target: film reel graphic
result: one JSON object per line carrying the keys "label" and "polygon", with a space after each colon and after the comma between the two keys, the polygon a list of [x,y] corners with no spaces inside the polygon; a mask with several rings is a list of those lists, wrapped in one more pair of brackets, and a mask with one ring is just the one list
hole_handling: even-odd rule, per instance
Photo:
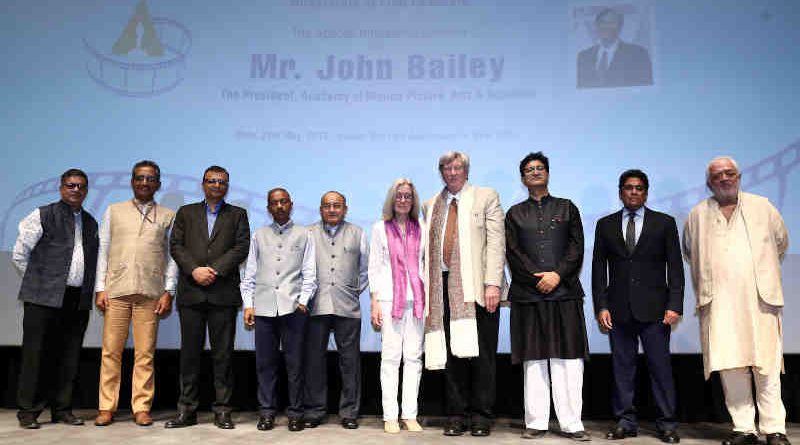
{"label": "film reel graphic", "polygon": [[[747,190],[769,181],[777,181],[778,193],[776,207],[782,210],[786,202],[788,193],[788,180],[790,173],[800,165],[800,139],[784,149],[749,166],[742,169],[742,189]],[[90,180],[90,192],[84,207],[99,219],[110,201],[113,192],[130,192],[130,171],[88,172]],[[0,219],[0,228],[3,246],[10,246],[16,236],[6,237],[10,217],[20,210],[30,211],[28,201],[43,203],[56,199],[59,193],[60,177],[53,177],[28,186],[17,195]],[[199,178],[182,175],[164,174],[158,198],[160,203],[174,209],[186,203],[199,201],[203,199]],[[247,209],[252,226],[259,227],[269,222],[270,218],[266,210],[266,191],[256,192],[243,188],[231,187],[225,201]],[[655,207],[680,219],[684,218],[695,204],[709,196],[707,187],[703,184],[650,202]],[[320,218],[316,208],[296,205],[293,210],[293,219],[302,224],[310,224]],[[607,213],[588,216],[584,220],[595,222]],[[364,224],[364,221],[353,221],[357,224]]]}
{"label": "film reel graphic", "polygon": [[84,47],[91,57],[86,64],[86,72],[97,84],[122,96],[143,98],[156,96],[171,91],[183,81],[186,62],[192,43],[191,31],[182,24],[169,18],[153,17],[152,23],[159,41],[165,50],[165,54],[156,61],[146,62],[128,60],[124,57],[104,53],[95,48],[86,38],[83,39]]}

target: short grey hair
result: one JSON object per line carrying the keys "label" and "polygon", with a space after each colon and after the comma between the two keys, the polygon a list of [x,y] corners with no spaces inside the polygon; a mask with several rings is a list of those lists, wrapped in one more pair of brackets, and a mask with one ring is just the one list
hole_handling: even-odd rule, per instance
{"label": "short grey hair", "polygon": [[732,157],[728,156],[719,156],[712,159],[708,164],[706,168],[706,182],[709,182],[711,178],[711,168],[714,163],[721,161],[729,161],[733,165],[740,177],[741,177],[741,170],[740,170],[737,162]]}
{"label": "short grey hair", "polygon": [[443,169],[446,165],[451,163],[457,160],[461,162],[467,175],[469,174],[469,156],[463,152],[453,151],[449,151],[440,156],[438,163],[438,168],[441,174]]}
{"label": "short grey hair", "polygon": [[391,221],[395,216],[394,205],[396,192],[400,186],[407,185],[411,187],[412,193],[412,206],[408,217],[413,220],[418,220],[420,205],[417,189],[410,179],[401,177],[395,180],[390,187],[387,193],[383,206],[382,217],[384,221]]}

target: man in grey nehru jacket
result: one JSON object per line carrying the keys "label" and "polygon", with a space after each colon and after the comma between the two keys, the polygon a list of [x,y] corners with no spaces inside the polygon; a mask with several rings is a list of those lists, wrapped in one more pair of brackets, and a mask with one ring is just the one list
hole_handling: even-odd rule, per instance
{"label": "man in grey nehru jacket", "polygon": [[339,414],[342,426],[347,429],[356,429],[361,397],[360,360],[360,345],[361,317],[359,297],[368,285],[368,241],[362,229],[344,220],[347,210],[345,197],[340,192],[330,191],[322,196],[320,210],[322,220],[311,226],[311,234],[315,244],[318,284],[317,293],[311,304],[305,351],[305,427],[314,428],[321,423],[326,413],[327,378],[326,355],[329,333],[333,331],[338,352],[342,383],[342,389],[339,404]]}
{"label": "man in grey nehru jacket", "polygon": [[303,429],[303,376],[302,367],[304,335],[308,317],[307,305],[316,287],[315,280],[314,245],[307,228],[296,224],[290,219],[292,203],[289,193],[285,189],[275,188],[268,193],[268,210],[273,219],[273,223],[256,231],[252,238],[244,277],[241,283],[245,325],[249,328],[255,327],[256,366],[258,382],[258,394],[260,417],[256,428],[262,431],[271,430],[274,426],[278,397],[277,389],[278,367],[280,360],[280,345],[283,349],[286,366],[289,398],[287,409],[289,431],[299,431]]}

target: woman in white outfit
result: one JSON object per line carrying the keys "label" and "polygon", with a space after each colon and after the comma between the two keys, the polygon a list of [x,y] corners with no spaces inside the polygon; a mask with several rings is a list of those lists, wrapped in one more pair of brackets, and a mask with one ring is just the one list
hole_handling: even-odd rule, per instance
{"label": "woman in white outfit", "polygon": [[[424,330],[424,310],[425,298],[422,278],[424,244],[422,223],[418,218],[420,206],[417,192],[412,182],[404,177],[394,181],[388,192],[383,208],[382,219],[372,226],[369,262],[369,278],[371,293],[371,322],[382,334],[381,369],[380,374],[384,424],[386,433],[399,433],[401,425],[411,431],[423,431],[417,420],[418,390],[423,365],[421,358],[423,352]],[[397,401],[399,376],[401,358],[403,363],[402,402],[399,410]]]}

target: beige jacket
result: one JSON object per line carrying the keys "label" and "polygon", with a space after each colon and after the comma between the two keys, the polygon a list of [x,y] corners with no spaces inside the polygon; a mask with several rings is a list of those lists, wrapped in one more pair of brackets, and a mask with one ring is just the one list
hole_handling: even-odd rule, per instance
{"label": "beige jacket", "polygon": [[[459,252],[461,260],[462,283],[465,302],[475,302],[484,307],[484,286],[489,285],[497,286],[502,289],[501,299],[505,300],[507,296],[507,284],[504,273],[505,251],[504,215],[498,194],[494,189],[473,186],[466,182],[461,191],[459,204],[458,221]],[[431,223],[430,219],[435,202],[439,195],[438,192],[435,196],[424,202],[422,210],[424,221],[424,245],[429,246],[431,231]],[[429,267],[432,261],[441,261],[441,258],[429,258],[429,249],[425,248],[425,277],[429,276]],[[430,296],[429,280],[425,280],[426,296]],[[426,304],[426,314],[430,305]]]}
{"label": "beige jacket", "polygon": [[[784,305],[780,264],[788,247],[788,233],[783,220],[776,208],[764,197],[740,191],[738,201],[748,234],[759,296],[767,304],[780,307]],[[685,260],[691,267],[691,275],[698,308],[706,305],[712,301],[715,292],[714,277],[708,250],[710,233],[717,204],[713,198],[708,198],[697,205],[691,210],[684,225],[683,236],[683,251]]]}

